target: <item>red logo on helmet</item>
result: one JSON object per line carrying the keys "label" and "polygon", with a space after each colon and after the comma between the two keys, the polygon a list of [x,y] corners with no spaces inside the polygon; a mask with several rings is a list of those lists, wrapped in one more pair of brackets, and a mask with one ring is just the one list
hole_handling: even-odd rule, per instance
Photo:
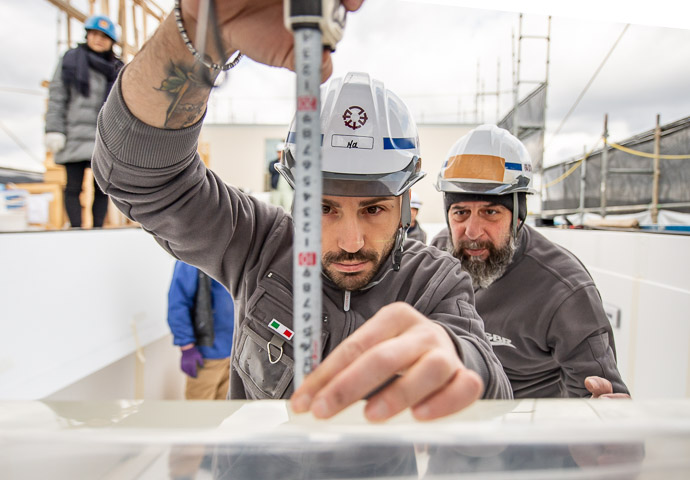
{"label": "red logo on helmet", "polygon": [[350,106],[343,114],[344,125],[354,130],[355,130],[363,126],[367,121],[368,117],[364,109],[358,106]]}
{"label": "red logo on helmet", "polygon": [[98,21],[99,27],[100,27],[105,29],[109,27],[109,25],[107,21],[103,19],[102,19]]}

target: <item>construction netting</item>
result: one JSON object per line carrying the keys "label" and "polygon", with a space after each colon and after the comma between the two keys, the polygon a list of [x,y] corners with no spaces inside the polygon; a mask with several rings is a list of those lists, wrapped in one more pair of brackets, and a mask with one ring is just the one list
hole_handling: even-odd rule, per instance
{"label": "construction netting", "polygon": [[543,159],[544,138],[546,95],[546,84],[541,84],[519,103],[517,110],[517,135],[515,131],[516,109],[511,110],[498,124],[498,126],[507,130],[517,136],[526,147],[531,157],[534,171],[539,171]]}
{"label": "construction netting", "polygon": [[[649,208],[653,202],[654,180],[654,166],[655,128],[615,144],[610,139],[605,146],[601,140],[598,149],[583,157],[553,166],[544,169],[542,212],[555,211],[576,211],[580,210],[581,183],[584,179],[584,209],[602,208],[602,162],[605,147],[607,168],[604,187],[606,208],[612,211],[639,211]],[[680,120],[660,127],[659,158],[658,207],[690,213],[690,116]]]}

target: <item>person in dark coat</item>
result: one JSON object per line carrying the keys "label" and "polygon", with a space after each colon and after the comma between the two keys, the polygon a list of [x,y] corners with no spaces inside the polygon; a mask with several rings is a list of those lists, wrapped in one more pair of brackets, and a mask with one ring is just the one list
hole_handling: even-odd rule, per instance
{"label": "person in dark coat", "polygon": [[[95,15],[85,21],[86,42],[66,52],[58,64],[49,88],[49,100],[46,118],[45,148],[53,154],[55,162],[66,167],[67,181],[64,193],[66,211],[72,228],[78,228],[82,225],[80,197],[85,169],[90,168],[95,141],[96,127],[98,114],[123,64],[115,55],[112,48],[118,38],[114,23],[107,16]],[[107,212],[108,198],[94,182],[93,227],[102,227]]]}

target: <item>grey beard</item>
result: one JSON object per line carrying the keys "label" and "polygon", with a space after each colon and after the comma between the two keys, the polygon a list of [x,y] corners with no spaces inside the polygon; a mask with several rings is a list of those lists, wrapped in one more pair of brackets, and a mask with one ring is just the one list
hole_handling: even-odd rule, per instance
{"label": "grey beard", "polygon": [[[463,267],[469,274],[475,287],[487,288],[504,274],[506,269],[511,263],[517,248],[514,236],[511,233],[508,243],[503,247],[498,249],[492,244],[488,242],[462,242],[455,248],[453,248],[453,255],[457,258],[461,260]],[[480,260],[475,257],[469,256],[464,253],[464,249],[476,249],[479,248],[487,248],[489,251],[489,255],[486,260]]]}

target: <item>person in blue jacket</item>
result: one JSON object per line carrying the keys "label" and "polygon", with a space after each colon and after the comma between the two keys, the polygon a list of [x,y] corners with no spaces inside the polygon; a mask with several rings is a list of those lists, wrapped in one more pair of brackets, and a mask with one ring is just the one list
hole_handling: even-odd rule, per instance
{"label": "person in blue jacket", "polygon": [[234,323],[234,304],[231,295],[222,285],[196,268],[178,260],[175,265],[168,296],[168,321],[173,337],[173,344],[181,348],[181,369],[187,376],[185,395],[187,399],[209,400],[226,399],[229,385],[229,373]]}

